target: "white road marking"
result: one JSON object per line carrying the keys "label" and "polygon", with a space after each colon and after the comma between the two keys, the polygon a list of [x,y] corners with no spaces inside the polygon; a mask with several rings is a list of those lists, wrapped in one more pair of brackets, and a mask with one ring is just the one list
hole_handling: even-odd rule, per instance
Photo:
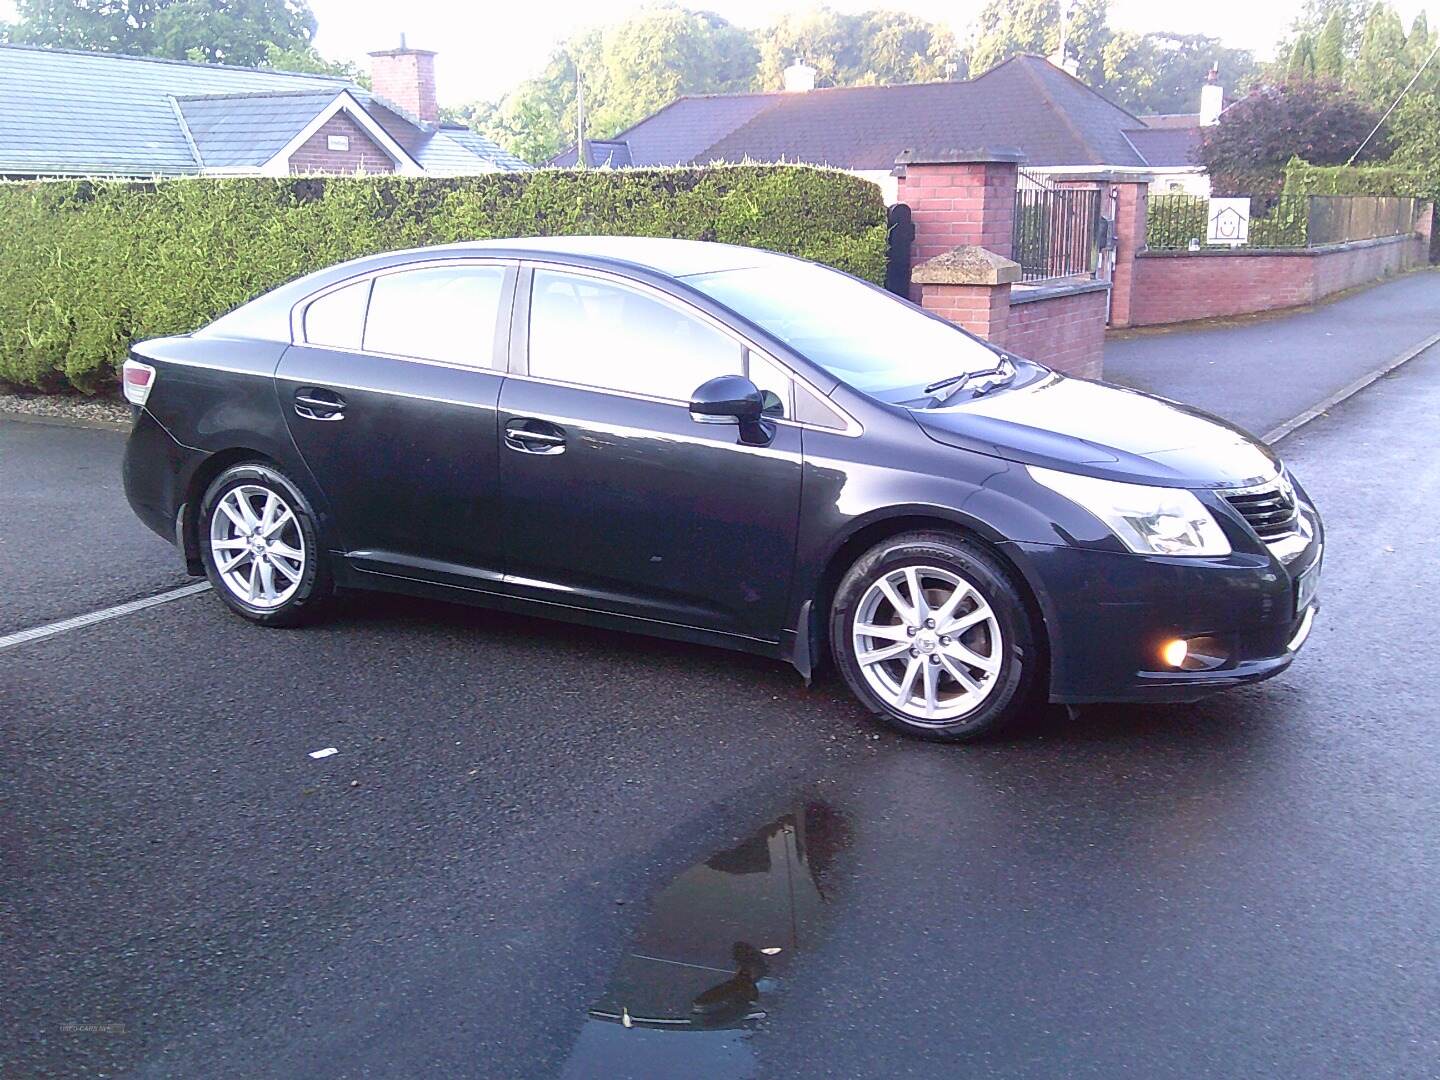
{"label": "white road marking", "polygon": [[338,754],[338,749],[334,747],[328,747],[309,753],[309,757],[313,759],[321,759]]}
{"label": "white road marking", "polygon": [[126,616],[166,603],[210,590],[211,586],[207,581],[181,587],[164,593],[14,633],[0,638],[0,651],[31,642],[59,635],[99,623]]}

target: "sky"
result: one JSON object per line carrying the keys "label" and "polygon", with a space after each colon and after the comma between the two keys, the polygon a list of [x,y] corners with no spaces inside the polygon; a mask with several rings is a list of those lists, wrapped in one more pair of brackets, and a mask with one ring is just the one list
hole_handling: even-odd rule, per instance
{"label": "sky", "polygon": [[[464,0],[309,0],[320,25],[315,45],[329,58],[354,60],[365,66],[367,51],[397,46],[402,31],[411,46],[437,50],[437,90],[442,104],[460,105],[478,99],[498,97],[517,82],[539,71],[557,42],[585,26],[617,20],[639,5],[639,0],[527,0],[523,3]],[[1171,0],[1111,0],[1109,24],[1115,29],[1209,34],[1234,47],[1248,48],[1267,59],[1303,4],[1299,0],[1209,0],[1179,4]],[[829,6],[843,11],[882,8],[908,10],[929,20],[948,24],[961,36],[984,0],[828,0]],[[751,27],[764,26],[787,8],[804,9],[814,4],[767,0],[688,0],[687,6],[715,11],[736,24]],[[1434,26],[1440,0],[1391,0],[1407,25],[1417,12],[1425,7]],[[13,0],[0,0],[0,19],[15,17]]]}

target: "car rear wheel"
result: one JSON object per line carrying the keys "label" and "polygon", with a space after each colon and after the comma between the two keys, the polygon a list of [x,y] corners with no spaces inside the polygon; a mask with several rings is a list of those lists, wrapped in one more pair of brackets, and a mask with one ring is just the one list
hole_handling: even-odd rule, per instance
{"label": "car rear wheel", "polygon": [[269,626],[294,626],[319,612],[333,592],[313,512],[300,490],[284,474],[264,463],[248,463],[228,468],[213,481],[200,505],[200,545],[207,576],[218,593],[231,608],[253,622]]}
{"label": "car rear wheel", "polygon": [[908,533],[888,539],[862,555],[841,580],[832,609],[830,636],[835,660],[852,691],[870,709],[902,732],[936,740],[963,741],[996,731],[1027,706],[1038,678],[1033,627],[1020,594],[1000,560],[981,546],[953,533]]}

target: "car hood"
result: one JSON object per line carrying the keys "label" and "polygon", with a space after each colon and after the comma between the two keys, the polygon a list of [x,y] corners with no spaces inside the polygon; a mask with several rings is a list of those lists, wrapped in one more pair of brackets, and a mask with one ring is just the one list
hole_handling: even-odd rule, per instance
{"label": "car hood", "polygon": [[949,407],[911,412],[923,431],[937,442],[1012,460],[1132,482],[1179,486],[1236,486],[1262,482],[1273,476],[1280,463],[1267,447],[1242,430],[1208,413],[1136,391],[1052,374],[1023,385],[977,397]]}

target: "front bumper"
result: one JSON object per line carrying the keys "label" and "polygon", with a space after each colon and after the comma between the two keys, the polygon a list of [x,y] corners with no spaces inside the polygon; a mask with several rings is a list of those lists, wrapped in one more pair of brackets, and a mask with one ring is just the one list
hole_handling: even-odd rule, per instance
{"label": "front bumper", "polygon": [[[1311,631],[1318,603],[1314,601],[1297,611],[1297,582],[1322,559],[1323,533],[1318,518],[1306,508],[1311,535],[1307,544],[1283,561],[1267,549],[1210,559],[1140,556],[1073,547],[1016,543],[1015,553],[1039,599],[1050,645],[1051,700],[1062,703],[1195,701],[1227,687],[1269,679],[1287,668]],[[1220,655],[1218,664],[1205,670],[1182,670],[1167,666],[1160,656],[1165,643],[1171,639],[1204,637]]]}

